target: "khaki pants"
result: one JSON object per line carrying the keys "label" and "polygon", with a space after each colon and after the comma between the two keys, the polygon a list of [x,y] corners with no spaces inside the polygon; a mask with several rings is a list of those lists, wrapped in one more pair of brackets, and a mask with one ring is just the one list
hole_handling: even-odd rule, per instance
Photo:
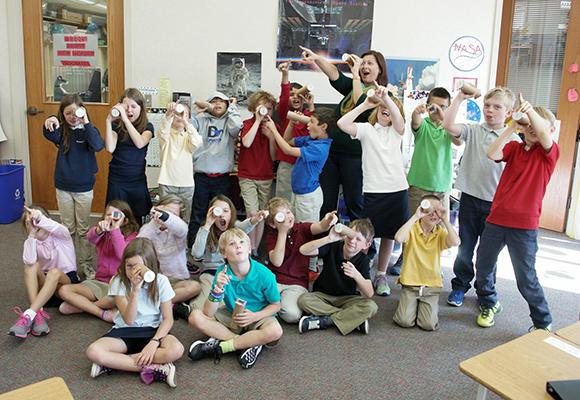
{"label": "khaki pants", "polygon": [[408,190],[410,213],[413,216],[420,204],[422,197],[426,195],[434,195],[442,199],[444,209],[449,207],[449,192],[437,192],[425,190],[414,186],[410,186]]}
{"label": "khaki pants", "polygon": [[292,199],[291,176],[294,164],[283,161],[280,161],[277,172],[276,179],[276,197],[284,198],[290,202]]}
{"label": "khaki pants", "polygon": [[194,191],[194,186],[185,187],[181,187],[159,184],[159,194],[161,198],[167,195],[172,194],[180,196],[184,200],[185,204],[185,210],[182,216],[181,216],[184,221],[189,222],[191,213],[191,208]]}
{"label": "khaki pants", "polygon": [[403,327],[411,327],[416,324],[421,328],[425,330],[435,330],[439,327],[438,320],[438,303],[439,297],[442,291],[442,287],[408,286],[403,284],[398,306],[393,318],[394,322]]}
{"label": "khaki pants", "polygon": [[308,290],[302,286],[298,285],[286,285],[278,283],[277,287],[281,297],[279,316],[286,322],[291,324],[298,323],[302,315],[302,311],[298,305],[298,298],[303,294],[308,292]]}
{"label": "khaki pants", "polygon": [[344,335],[348,334],[362,324],[365,320],[370,318],[377,313],[378,307],[374,301],[368,298],[357,296],[333,296],[320,292],[313,292],[301,295],[298,300],[298,306],[307,313],[316,316],[330,316],[340,332]]}
{"label": "khaki pants", "polygon": [[315,191],[305,194],[292,194],[292,210],[295,216],[295,222],[310,222],[314,223],[320,221],[320,211],[323,201],[323,193],[321,187],[318,187]]}
{"label": "khaki pants", "polygon": [[83,269],[88,265],[92,270],[92,249],[91,244],[87,238],[87,234],[90,228],[90,218],[91,206],[93,198],[93,191],[83,192],[78,193],[74,192],[69,192],[56,189],[56,196],[60,213],[61,222],[69,231],[74,243],[77,236],[78,240],[78,245],[74,246],[78,249],[79,259],[78,265]]}

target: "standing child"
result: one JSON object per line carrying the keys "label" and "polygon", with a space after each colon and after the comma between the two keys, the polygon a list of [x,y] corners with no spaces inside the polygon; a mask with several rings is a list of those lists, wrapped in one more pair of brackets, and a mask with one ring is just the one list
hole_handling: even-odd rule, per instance
{"label": "standing child", "polygon": [[313,292],[302,294],[298,299],[298,304],[301,309],[313,316],[305,316],[301,318],[298,325],[300,333],[316,329],[324,329],[334,324],[344,336],[356,329],[365,334],[369,333],[369,319],[376,314],[378,308],[376,304],[371,298],[373,294],[373,285],[370,279],[370,260],[363,251],[368,249],[373,241],[374,229],[369,219],[353,221],[349,227],[357,234],[352,238],[343,238],[335,229],[331,229],[328,236],[307,243],[301,246],[300,251],[303,255],[323,257],[324,267],[319,277],[314,283]]}
{"label": "standing child", "polygon": [[[180,316],[186,319],[189,313],[187,307],[180,303],[188,301],[200,292],[200,284],[193,280],[189,280],[190,276],[187,266],[186,251],[187,223],[180,218],[185,209],[185,201],[177,195],[166,195],[160,199],[159,204],[152,210],[153,219],[143,226],[140,230],[138,237],[144,237],[150,239],[155,248],[161,273],[167,277],[175,293],[175,297],[171,300],[174,304],[173,311],[175,320]],[[182,315],[185,308],[187,316]]]}
{"label": "standing child", "polygon": [[[309,257],[300,253],[300,246],[315,239],[314,236],[328,231],[338,220],[335,211],[327,214],[323,220],[315,223],[295,223],[290,203],[284,198],[276,197],[269,200],[266,206],[267,215],[266,222],[272,228],[267,237],[267,246],[269,257],[268,267],[276,276],[277,286],[281,296],[281,303],[280,316],[286,323],[297,323],[302,315],[302,311],[298,306],[297,301],[301,294],[308,292],[309,282]],[[279,214],[284,215],[282,221],[277,220]]]}
{"label": "standing child", "polygon": [[[210,356],[219,361],[222,354],[240,350],[237,359],[242,368],[248,369],[253,367],[265,344],[271,347],[276,344],[282,335],[283,331],[275,316],[280,309],[280,298],[274,275],[263,265],[250,258],[250,239],[241,229],[233,228],[221,235],[219,242],[220,253],[228,262],[219,269],[214,279],[214,285],[205,303],[204,308],[192,311],[188,323],[211,338],[206,342],[196,340],[189,349],[189,358],[194,361]],[[245,308],[237,314],[232,315],[239,299],[245,302]],[[219,307],[223,299],[226,307]],[[231,329],[231,322],[238,325]]]}
{"label": "standing child", "polygon": [[45,319],[51,318],[42,308],[62,285],[79,282],[76,272],[76,261],[74,247],[69,231],[62,225],[50,219],[48,211],[42,206],[33,205],[29,208],[25,207],[22,217],[22,223],[29,236],[24,243],[23,259],[24,263],[25,286],[30,302],[30,307],[23,312],[16,306],[14,310],[20,317],[7,333],[22,339],[26,338],[29,332],[36,336],[45,336],[51,331]]}
{"label": "standing child", "polygon": [[[411,327],[416,324],[424,330],[435,330],[439,327],[438,318],[438,302],[442,289],[442,280],[440,268],[440,257],[443,250],[460,244],[460,239],[448,218],[448,210],[437,196],[431,195],[426,195],[419,201],[428,200],[432,210],[425,210],[419,205],[414,214],[398,231],[395,236],[397,242],[403,243],[404,260],[400,276],[397,282],[402,284],[402,288],[399,303],[393,319],[399,325],[403,327]],[[446,230],[439,225],[440,220],[444,223]]]}
{"label": "standing child", "polygon": [[188,231],[188,247],[192,246],[197,232],[206,214],[211,199],[220,194],[228,196],[230,191],[231,179],[229,173],[233,170],[234,160],[234,141],[242,127],[243,123],[237,107],[237,102],[235,98],[230,98],[219,92],[215,92],[206,100],[212,105],[213,110],[202,109],[196,106],[195,110],[197,114],[192,120],[192,124],[202,137],[202,144],[195,152],[193,157],[195,189]]}
{"label": "standing child", "polygon": [[[314,108],[313,94],[301,95],[297,93],[303,86],[296,82],[289,83],[289,70],[292,60],[287,61],[282,63],[277,67],[282,74],[281,91],[278,107],[278,116],[280,120],[283,134],[286,140],[290,140],[290,138],[308,136],[308,131],[307,124],[301,123],[294,123],[286,136],[289,121],[287,115],[289,111],[308,116],[310,116]],[[277,154],[277,158],[279,161],[276,177],[276,197],[284,198],[290,202],[292,198],[291,176],[294,165],[296,162],[296,157],[285,154],[278,145]],[[302,107],[306,101],[308,110]]]}
{"label": "standing child", "polygon": [[134,88],[128,88],[121,94],[119,102],[111,109],[119,113],[119,117],[113,117],[112,113],[108,114],[106,121],[105,143],[107,151],[112,153],[112,160],[110,161],[106,201],[107,205],[112,200],[117,199],[125,201],[129,204],[140,226],[144,216],[148,215],[152,205],[148,190],[145,172],[146,168],[146,157],[148,145],[154,134],[154,127],[148,120],[145,105],[145,99],[139,90]]}
{"label": "standing child", "polygon": [[167,112],[163,115],[159,129],[159,145],[161,149],[161,166],[158,180],[160,197],[170,194],[179,195],[185,200],[186,208],[183,217],[184,221],[189,221],[194,190],[193,167],[193,153],[201,144],[202,140],[200,135],[191,123],[190,108],[185,104],[181,104],[183,111],[179,114],[176,109],[180,102],[171,102],[167,108]]}
{"label": "standing child", "polygon": [[115,304],[113,299],[107,296],[111,278],[115,275],[120,264],[123,252],[128,243],[137,236],[139,227],[128,204],[121,200],[112,200],[107,206],[97,226],[92,228],[87,235],[89,242],[95,244],[97,248],[97,270],[95,279],[88,279],[79,284],[63,285],[58,292],[59,297],[64,300],[58,309],[63,314],[69,314],[87,312],[111,323],[116,312],[113,308]]}
{"label": "standing child", "polygon": [[[342,117],[338,122],[339,128],[361,142],[363,153],[362,159],[364,203],[363,214],[371,220],[375,230],[375,236],[381,238],[378,259],[377,274],[374,282],[377,294],[381,296],[390,296],[390,290],[386,277],[386,272],[393,249],[395,232],[409,219],[409,202],[407,190],[408,186],[403,165],[401,147],[405,126],[403,106],[398,99],[389,96],[386,88],[377,84],[376,95],[380,97],[387,107],[378,103],[367,97],[364,102]],[[367,122],[361,123],[355,122],[359,115],[372,108],[375,108]]]}
{"label": "standing child", "polygon": [[[265,124],[270,120],[277,101],[272,94],[262,90],[253,94],[248,100],[248,110],[253,113],[253,117],[244,121],[240,135],[242,144],[239,155],[238,168],[239,185],[248,218],[254,217],[264,206],[270,197],[273,178],[273,162],[276,158],[277,151],[276,142],[272,134]],[[252,242],[252,259],[259,260],[257,249],[262,239],[265,224],[261,221],[248,235]],[[280,127],[276,124],[276,130],[280,131]],[[265,109],[266,113],[262,114]]]}
{"label": "standing child", "polygon": [[[94,378],[106,372],[114,370],[140,372],[141,380],[147,384],[157,381],[163,381],[172,387],[176,387],[175,376],[176,369],[172,362],[182,357],[184,349],[179,340],[169,333],[173,323],[171,300],[175,295],[166,277],[159,273],[159,266],[154,248],[150,240],[143,238],[136,238],[125,248],[118,272],[111,281],[109,296],[114,298],[118,311],[114,319],[115,326],[107,333],[88,347],[86,354],[93,363],[90,375]],[[146,284],[141,274],[144,267],[155,273],[155,280]]]}
{"label": "standing child", "polygon": [[235,207],[230,199],[223,195],[218,195],[211,200],[205,220],[198,230],[192,250],[192,256],[197,259],[203,259],[203,272],[200,276],[201,291],[199,295],[189,303],[192,309],[202,309],[213,285],[214,277],[219,267],[225,263],[219,248],[219,241],[222,234],[226,231],[232,228],[238,228],[246,233],[251,232],[257,224],[267,216],[267,212],[261,211],[254,217],[245,219],[244,221],[238,221]]}
{"label": "standing child", "polygon": [[[281,136],[272,120],[266,123],[273,134],[278,144],[285,154],[298,157],[292,173],[291,183],[292,187],[292,208],[298,222],[315,222],[319,221],[319,215],[323,200],[323,196],[319,181],[319,176],[328,156],[332,140],[328,138],[329,134],[336,126],[337,117],[334,111],[328,108],[317,108],[312,114],[308,126],[309,136],[292,138],[287,141]],[[293,129],[294,121],[290,121],[287,129]]]}
{"label": "standing child", "polygon": [[[485,221],[489,214],[500,177],[505,166],[487,159],[486,153],[491,144],[506,130],[507,126],[504,121],[512,115],[516,96],[507,88],[498,87],[492,89],[485,95],[483,115],[485,120],[482,124],[458,124],[454,123],[461,102],[475,95],[459,91],[445,114],[442,125],[443,129],[465,143],[465,147],[455,184],[455,188],[461,191],[461,206],[459,212],[459,233],[461,241],[453,269],[455,276],[451,281],[452,289],[447,301],[452,306],[461,306],[465,295],[470,288],[475,274],[473,258],[475,248],[485,227]],[[510,140],[520,141],[516,134],[512,133]]]}
{"label": "standing child", "polygon": [[96,275],[92,265],[91,247],[87,239],[87,233],[90,227],[90,215],[93,196],[93,188],[96,181],[95,175],[98,171],[98,167],[95,154],[104,148],[105,144],[97,128],[93,126],[89,119],[85,106],[79,95],[75,94],[68,94],[60,101],[58,116],[50,116],[45,122],[43,130],[44,136],[58,147],[54,176],[57,200],[62,224],[68,229],[73,239],[78,238],[79,252],[79,264],[86,278],[91,280]]}
{"label": "standing child", "polygon": [[[560,149],[557,143],[553,142],[551,135],[555,130],[555,118],[551,111],[542,107],[533,107],[520,95],[520,111],[528,115],[531,124],[523,126],[515,122],[500,135],[487,151],[487,156],[498,163],[505,162],[506,166],[499,182],[490,213],[481,238],[476,261],[476,290],[481,307],[481,312],[477,321],[480,326],[487,327],[494,325],[496,315],[502,308],[498,300],[495,286],[496,278],[496,261],[501,250],[507,245],[514,270],[518,289],[528,303],[534,329],[551,330],[552,317],[535,269],[536,253],[538,249],[537,237],[543,197],[560,154]],[[522,129],[526,140],[522,143],[510,141],[511,136],[517,129]]]}

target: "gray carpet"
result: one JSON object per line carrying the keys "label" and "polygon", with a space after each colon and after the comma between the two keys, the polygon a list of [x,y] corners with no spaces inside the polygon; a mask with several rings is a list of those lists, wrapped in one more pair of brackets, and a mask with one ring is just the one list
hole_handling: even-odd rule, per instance
{"label": "gray carpet", "polygon": [[[444,290],[440,300],[440,329],[434,332],[424,332],[417,328],[405,329],[396,326],[392,321],[401,286],[393,287],[396,277],[389,277],[393,295],[386,298],[374,296],[380,311],[370,322],[370,335],[354,332],[344,338],[335,328],[299,334],[297,327],[282,323],[284,335],[276,348],[265,350],[252,370],[241,370],[233,354],[225,355],[219,366],[208,359],[192,363],[185,354],[177,363],[177,389],[158,382],[146,387],[134,373],[116,373],[92,379],[89,374],[91,364],[85,354],[87,346],[107,331],[111,325],[85,314],[64,316],[55,308],[49,308],[51,333],[45,337],[38,338],[31,335],[23,341],[5,334],[18,316],[12,311],[15,306],[25,309],[28,305],[22,274],[22,244],[25,238],[19,222],[0,226],[0,281],[5,283],[0,295],[0,315],[4,332],[0,339],[0,394],[55,376],[64,378],[75,399],[99,399],[126,398],[155,399],[167,396],[179,398],[264,398],[310,398],[467,399],[476,398],[477,384],[458,370],[461,361],[525,334],[531,324],[527,305],[517,291],[507,252],[502,253],[497,284],[500,300],[505,307],[493,328],[483,329],[476,325],[478,310],[474,291],[469,292],[461,308],[448,307],[445,301],[450,289],[454,253],[443,258]],[[559,329],[578,321],[580,277],[580,243],[560,234],[541,230],[537,267],[554,319],[554,328]],[[183,321],[177,321],[172,331],[187,348],[193,341],[206,338]]]}

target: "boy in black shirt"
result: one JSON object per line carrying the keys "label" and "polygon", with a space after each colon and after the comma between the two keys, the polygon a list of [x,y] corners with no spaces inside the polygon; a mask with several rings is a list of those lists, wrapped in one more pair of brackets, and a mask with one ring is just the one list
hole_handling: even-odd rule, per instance
{"label": "boy in black shirt", "polygon": [[298,300],[298,306],[305,312],[314,315],[302,317],[299,322],[299,331],[303,333],[314,329],[325,329],[329,326],[336,325],[340,332],[345,335],[356,329],[365,334],[369,331],[368,319],[375,315],[378,309],[376,303],[370,299],[374,294],[369,272],[370,259],[361,251],[369,248],[373,240],[374,234],[374,229],[369,219],[359,219],[351,223],[349,227],[357,233],[353,239],[341,236],[332,228],[328,236],[307,243],[300,247],[300,252],[305,256],[320,256],[324,261],[324,266],[320,275],[314,284],[313,292],[302,294]]}

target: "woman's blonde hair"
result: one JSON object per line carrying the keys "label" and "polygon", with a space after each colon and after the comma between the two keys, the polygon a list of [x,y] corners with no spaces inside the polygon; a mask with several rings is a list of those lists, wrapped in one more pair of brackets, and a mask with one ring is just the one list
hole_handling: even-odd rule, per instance
{"label": "woman's blonde hair", "polygon": [[[378,112],[381,106],[377,106],[372,112],[367,121],[373,125],[377,124],[378,118]],[[403,118],[404,120],[405,118],[405,113],[403,108],[403,104],[395,97],[391,97],[391,99],[399,109],[400,112]],[[389,126],[392,125],[392,120],[389,125]]]}

